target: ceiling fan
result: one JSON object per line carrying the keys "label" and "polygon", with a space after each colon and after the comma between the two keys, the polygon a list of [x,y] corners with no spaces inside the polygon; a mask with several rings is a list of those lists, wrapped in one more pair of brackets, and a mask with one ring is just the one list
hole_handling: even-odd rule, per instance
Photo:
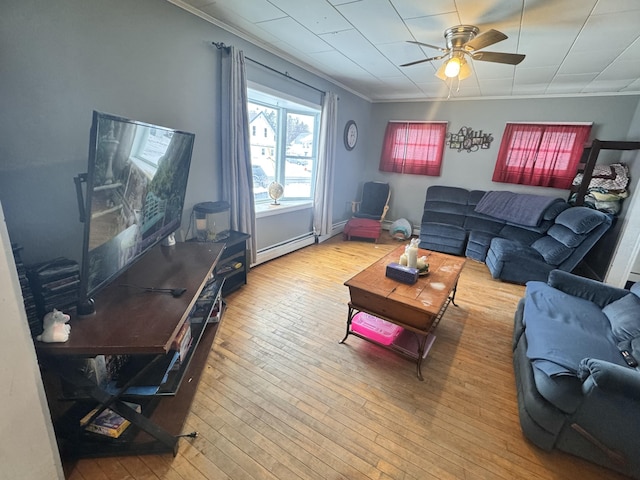
{"label": "ceiling fan", "polygon": [[461,80],[468,77],[472,72],[466,61],[466,55],[475,60],[514,65],[518,65],[525,57],[525,55],[508,53],[478,51],[484,48],[509,38],[504,33],[491,29],[479,35],[479,28],[472,25],[458,25],[445,30],[446,48],[442,48],[437,46],[416,41],[407,42],[435,49],[441,51],[440,55],[403,64],[401,68],[425,62],[448,58],[438,70],[435,75],[444,80],[457,77]]}

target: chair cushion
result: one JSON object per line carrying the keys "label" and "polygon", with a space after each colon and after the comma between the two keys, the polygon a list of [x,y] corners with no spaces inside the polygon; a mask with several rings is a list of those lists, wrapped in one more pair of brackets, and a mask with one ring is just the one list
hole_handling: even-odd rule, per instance
{"label": "chair cushion", "polygon": [[549,206],[545,211],[543,215],[543,220],[553,220],[562,212],[571,206],[566,202],[556,202]]}
{"label": "chair cushion", "polygon": [[584,239],[589,235],[587,234],[579,234],[564,226],[559,224],[555,224],[548,230],[547,234],[552,237],[559,242],[566,246],[570,248],[574,248],[581,244]]}
{"label": "chair cushion", "polygon": [[380,219],[389,196],[389,184],[380,182],[366,182],[363,186],[362,200],[357,217],[358,216],[362,218],[375,218]]}
{"label": "chair cushion", "polygon": [[585,207],[573,207],[565,210],[556,217],[555,223],[562,225],[570,229],[575,233],[580,234],[585,234],[591,231],[604,222],[606,216],[601,212]]}
{"label": "chair cushion", "polygon": [[541,254],[547,264],[554,265],[558,265],[568,258],[574,250],[568,247],[550,236],[544,236],[534,242],[531,246],[533,248]]}
{"label": "chair cushion", "polygon": [[606,306],[602,310],[609,320],[613,333],[617,340],[621,342],[627,340],[631,340],[636,337],[640,337],[640,299],[634,293],[630,293]]}

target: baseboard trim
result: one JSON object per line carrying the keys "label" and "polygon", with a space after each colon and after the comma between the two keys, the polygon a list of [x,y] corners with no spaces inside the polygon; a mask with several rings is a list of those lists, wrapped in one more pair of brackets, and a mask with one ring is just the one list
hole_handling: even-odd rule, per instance
{"label": "baseboard trim", "polygon": [[332,225],[332,230],[330,234],[317,236],[316,239],[317,243],[321,243],[337,235],[342,233],[347,222],[346,220]]}

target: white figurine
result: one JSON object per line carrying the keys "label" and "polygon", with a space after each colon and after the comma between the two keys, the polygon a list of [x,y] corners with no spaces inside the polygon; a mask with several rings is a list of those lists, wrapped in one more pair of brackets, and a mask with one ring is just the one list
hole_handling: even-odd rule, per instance
{"label": "white figurine", "polygon": [[37,336],[36,340],[49,343],[58,342],[66,342],[68,339],[70,334],[71,326],[67,324],[71,316],[55,309],[53,311],[46,314],[43,319],[43,330],[42,334]]}

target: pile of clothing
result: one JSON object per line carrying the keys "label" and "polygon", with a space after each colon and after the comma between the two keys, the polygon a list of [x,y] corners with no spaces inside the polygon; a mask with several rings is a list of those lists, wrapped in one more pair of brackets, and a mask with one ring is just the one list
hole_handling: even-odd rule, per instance
{"label": "pile of clothing", "polygon": [[[629,183],[629,170],[626,164],[620,163],[615,163],[608,165],[595,165],[588,189],[584,199],[584,205],[604,212],[616,215],[620,212],[622,200],[629,195],[627,188]],[[583,178],[583,173],[578,173],[573,181],[573,186],[577,187],[582,184]],[[574,192],[569,202],[574,204],[576,195]]]}

